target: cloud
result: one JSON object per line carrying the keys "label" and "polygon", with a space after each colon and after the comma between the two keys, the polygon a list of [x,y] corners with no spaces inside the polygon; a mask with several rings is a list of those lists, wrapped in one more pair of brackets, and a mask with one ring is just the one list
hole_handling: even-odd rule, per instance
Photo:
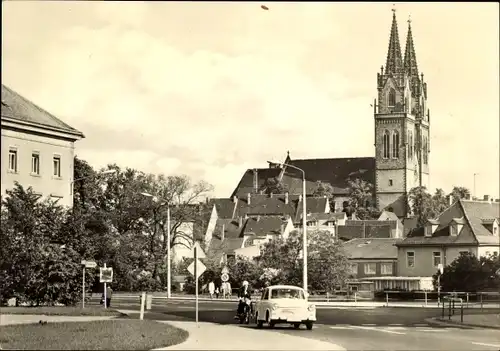
{"label": "cloud", "polygon": [[[385,60],[391,15],[390,6],[365,4],[273,3],[269,11],[262,11],[257,3],[160,3],[52,2],[34,3],[4,3],[2,57],[4,81],[13,88],[85,133],[87,138],[77,143],[77,153],[96,166],[112,162],[153,172],[182,173],[214,183],[217,196],[229,196],[246,168],[266,166],[266,160],[282,160],[290,149],[292,158],[366,156],[374,155],[372,102],[376,95],[376,74]],[[415,23],[413,29],[420,69],[426,72],[431,112],[431,185],[448,188],[454,183],[472,187],[472,173],[484,173],[484,191],[498,193],[498,81],[491,78],[498,75],[498,41],[493,45],[499,34],[491,29],[499,22],[484,8],[454,4],[432,8],[406,5],[403,12],[411,12]],[[463,41],[443,40],[463,35],[474,49],[464,53]],[[401,40],[404,46],[405,24],[398,11]],[[483,14],[481,23],[475,23],[470,13]],[[454,6],[456,16],[448,19],[449,6]],[[488,158],[483,163],[477,155]]]}

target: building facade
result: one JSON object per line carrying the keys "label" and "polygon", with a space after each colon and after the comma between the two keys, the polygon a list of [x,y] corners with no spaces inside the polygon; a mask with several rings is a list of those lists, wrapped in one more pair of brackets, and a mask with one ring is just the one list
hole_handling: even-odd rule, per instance
{"label": "building facade", "polygon": [[49,197],[57,199],[60,204],[67,206],[73,206],[72,186],[75,150],[75,141],[82,139],[84,135],[4,85],[2,85],[1,96],[1,190],[2,196],[18,182],[25,188],[32,187],[35,193],[44,198]]}

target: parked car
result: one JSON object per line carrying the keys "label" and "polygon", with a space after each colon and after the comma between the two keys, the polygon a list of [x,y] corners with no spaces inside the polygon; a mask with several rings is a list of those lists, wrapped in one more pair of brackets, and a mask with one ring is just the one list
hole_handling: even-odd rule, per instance
{"label": "parked car", "polygon": [[305,324],[307,329],[311,330],[316,320],[316,309],[314,304],[308,302],[307,293],[304,289],[296,286],[282,285],[273,285],[265,288],[262,294],[261,299],[256,302],[255,311],[255,320],[258,328],[261,328],[265,322],[271,329],[277,324],[291,324],[296,329],[300,328],[300,324]]}

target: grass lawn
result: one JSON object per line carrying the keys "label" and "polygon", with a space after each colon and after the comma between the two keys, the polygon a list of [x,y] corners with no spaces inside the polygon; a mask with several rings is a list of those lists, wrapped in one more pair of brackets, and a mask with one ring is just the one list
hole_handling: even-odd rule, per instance
{"label": "grass lawn", "polygon": [[188,336],[188,332],[165,324],[149,320],[125,319],[112,320],[85,322],[56,322],[43,325],[37,324],[0,326],[0,348],[5,349],[57,350],[147,350],[174,345],[185,341]]}
{"label": "grass lawn", "polygon": [[87,307],[83,309],[80,307],[57,307],[59,306],[51,307],[46,306],[42,307],[0,307],[1,314],[12,314],[35,315],[69,316],[125,316],[115,310],[111,309],[105,309],[102,307],[91,306],[93,307]]}

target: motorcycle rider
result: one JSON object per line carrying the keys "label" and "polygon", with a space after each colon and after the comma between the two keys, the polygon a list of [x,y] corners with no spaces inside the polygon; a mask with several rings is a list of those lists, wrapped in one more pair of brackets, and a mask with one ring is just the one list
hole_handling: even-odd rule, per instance
{"label": "motorcycle rider", "polygon": [[244,300],[248,299],[251,300],[251,290],[250,290],[248,281],[244,280],[246,281],[243,281],[242,285],[239,290],[238,293],[239,302],[237,312],[237,316],[234,317],[237,319],[239,315],[244,312],[245,304],[246,306],[246,301]]}

